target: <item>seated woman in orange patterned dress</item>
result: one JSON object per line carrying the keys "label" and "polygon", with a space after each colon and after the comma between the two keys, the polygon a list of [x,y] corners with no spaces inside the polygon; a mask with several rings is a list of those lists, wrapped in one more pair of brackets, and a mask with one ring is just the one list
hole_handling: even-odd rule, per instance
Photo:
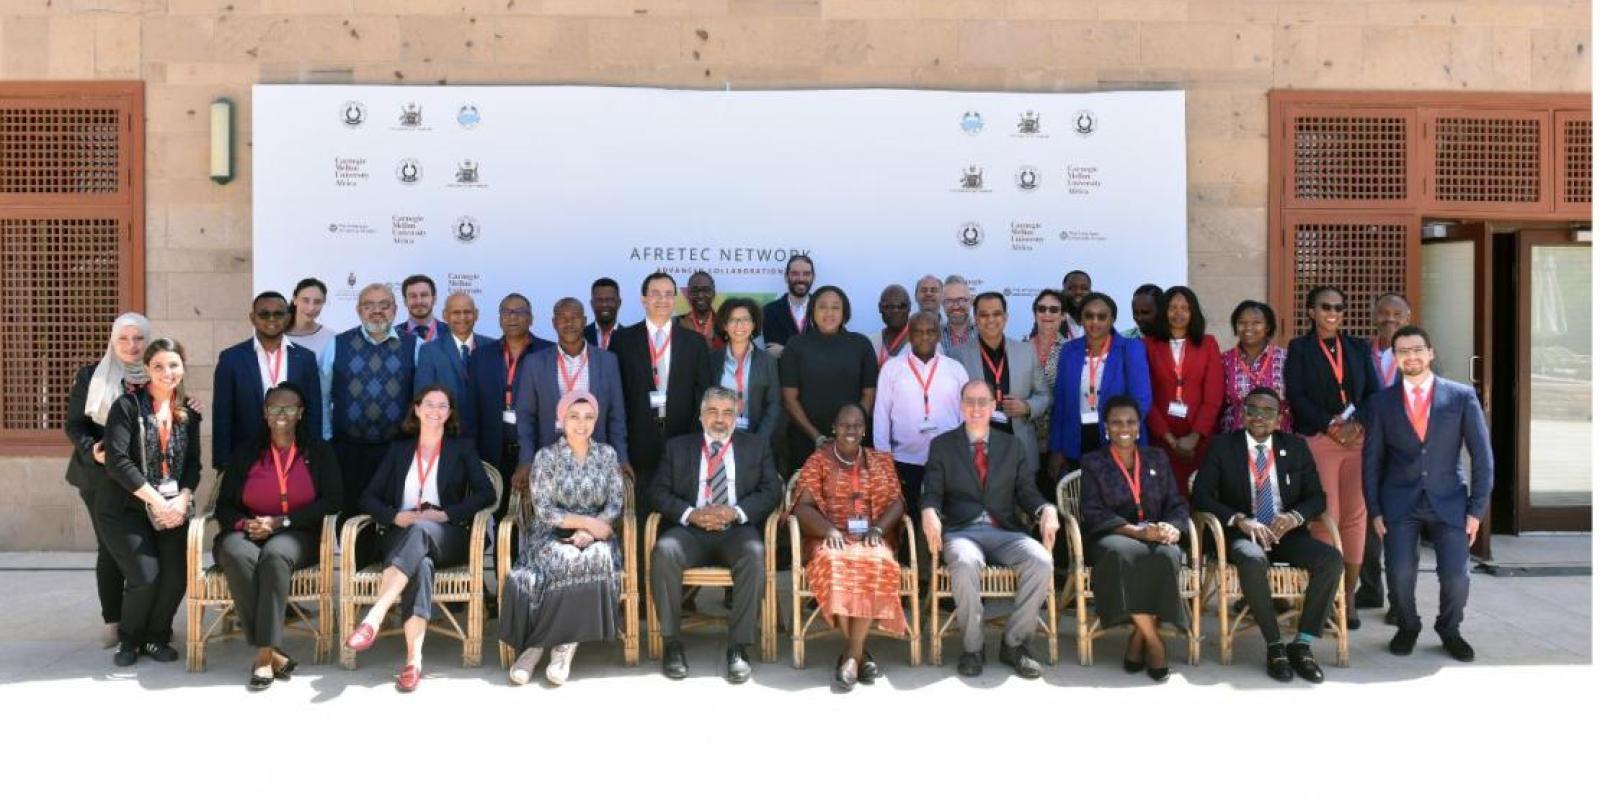
{"label": "seated woman in orange patterned dress", "polygon": [[802,531],[802,559],[823,617],[846,634],[848,644],[837,665],[833,683],[834,691],[847,692],[858,682],[870,684],[882,673],[865,649],[865,639],[874,621],[891,633],[903,634],[907,626],[899,596],[900,568],[894,554],[906,510],[891,455],[863,447],[867,415],[857,403],[843,405],[833,421],[833,441],[815,450],[802,467],[795,488],[795,515]]}

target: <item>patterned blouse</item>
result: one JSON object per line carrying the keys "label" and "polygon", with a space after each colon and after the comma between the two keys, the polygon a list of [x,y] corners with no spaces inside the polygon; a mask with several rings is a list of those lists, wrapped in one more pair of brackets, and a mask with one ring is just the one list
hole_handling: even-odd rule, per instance
{"label": "patterned blouse", "polygon": [[566,438],[562,437],[537,452],[531,469],[530,486],[531,523],[526,528],[527,535],[535,536],[559,530],[564,516],[569,513],[597,517],[614,521],[621,517],[624,501],[624,485],[615,450],[607,444],[592,442],[587,456],[580,464]]}
{"label": "patterned blouse", "polygon": [[[854,468],[843,466],[837,459],[831,446],[813,452],[799,472],[795,487],[795,498],[809,492],[819,510],[840,531],[847,530],[849,517],[864,513],[869,520],[875,520],[894,502],[903,498],[892,455],[862,446],[856,463],[864,469],[853,481]],[[885,532],[885,541],[892,547],[898,543],[898,531]],[[860,483],[861,500],[852,503],[856,480]]]}
{"label": "patterned blouse", "polygon": [[[1043,349],[1043,357],[1040,361],[1041,349],[1035,342],[1036,334],[1031,334],[1023,339],[1033,350],[1036,361],[1043,370],[1046,380],[1046,386],[1055,387],[1060,354],[1062,347],[1068,340],[1065,336],[1057,336],[1053,345]],[[1044,413],[1033,416],[1032,421],[1042,452],[1048,449],[1048,442],[1051,416],[1053,409],[1053,402],[1045,408]]]}
{"label": "patterned blouse", "polygon": [[160,487],[164,481],[170,479],[176,481],[181,480],[188,448],[192,445],[188,439],[189,425],[174,418],[170,426],[168,446],[164,451],[161,446],[160,431],[151,396],[147,392],[136,395],[143,421],[145,461],[142,465],[146,481],[153,487]]}
{"label": "patterned blouse", "polygon": [[1242,351],[1237,347],[1231,348],[1223,353],[1221,359],[1224,389],[1224,404],[1219,431],[1225,433],[1235,432],[1243,429],[1243,399],[1257,386],[1266,386],[1275,390],[1280,398],[1281,414],[1279,429],[1286,432],[1291,430],[1291,419],[1284,378],[1286,350],[1269,342],[1253,365],[1247,365]]}

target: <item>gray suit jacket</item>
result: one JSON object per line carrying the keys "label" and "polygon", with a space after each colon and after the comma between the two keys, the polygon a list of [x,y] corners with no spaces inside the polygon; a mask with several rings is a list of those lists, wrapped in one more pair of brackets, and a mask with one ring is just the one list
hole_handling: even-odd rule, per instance
{"label": "gray suit jacket", "polygon": [[[750,422],[748,432],[766,440],[769,446],[774,443],[779,432],[784,429],[785,416],[781,405],[781,388],[777,360],[760,347],[751,344],[751,362],[745,376],[745,414]],[[725,379],[731,388],[733,382],[726,371],[729,358],[728,347],[712,352],[714,366],[714,383],[723,386]]]}
{"label": "gray suit jacket", "polygon": [[[1007,368],[1013,390],[1011,394],[1023,400],[1030,407],[1028,420],[1011,418],[1012,425],[1018,431],[1017,438],[1024,459],[1031,470],[1038,470],[1040,458],[1037,440],[1032,432],[1031,419],[1045,413],[1052,405],[1052,387],[1047,383],[1043,369],[1039,367],[1032,347],[1027,343],[1007,337],[1005,341]],[[969,375],[975,378],[988,376],[980,348],[975,340],[966,347],[958,348],[951,356],[961,363]],[[1021,387],[1027,387],[1026,393]]]}

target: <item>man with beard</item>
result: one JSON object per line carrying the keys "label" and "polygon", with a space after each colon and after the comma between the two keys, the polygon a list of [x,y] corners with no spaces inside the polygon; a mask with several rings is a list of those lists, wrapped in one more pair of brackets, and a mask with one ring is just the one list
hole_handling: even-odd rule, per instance
{"label": "man with beard", "polygon": [[785,270],[785,280],[789,290],[785,295],[764,306],[762,330],[767,350],[774,358],[779,358],[789,339],[805,331],[810,291],[815,279],[814,263],[810,257],[802,254],[795,254],[788,260]]}
{"label": "man with beard", "polygon": [[[435,282],[427,275],[417,274],[407,277],[402,283],[402,297],[408,312],[408,319],[400,328],[402,332],[411,334],[414,338],[416,350],[420,351],[421,345],[435,340],[442,327],[437,319],[432,316],[437,296]],[[418,353],[413,352],[413,359],[417,359]]]}
{"label": "man with beard", "polygon": [[952,274],[945,281],[942,290],[942,301],[947,321],[941,332],[941,345],[945,354],[959,359],[959,351],[972,346],[976,338],[975,329],[971,317],[971,291],[965,279],[959,275]]}
{"label": "man with beard", "polygon": [[603,276],[592,283],[590,305],[596,320],[585,327],[584,336],[590,343],[601,349],[609,349],[611,338],[617,329],[619,312],[621,303],[619,286],[615,280]]}
{"label": "man with beard", "polygon": [[1062,283],[1062,292],[1065,298],[1065,313],[1061,325],[1061,335],[1068,340],[1083,337],[1083,330],[1079,317],[1081,305],[1085,297],[1093,291],[1092,280],[1087,272],[1075,269],[1065,274]]}
{"label": "man with beard", "polygon": [[888,359],[900,354],[903,350],[909,334],[910,297],[905,288],[897,284],[893,284],[883,290],[878,306],[884,328],[880,331],[874,332],[868,337],[872,344],[880,369]]}
{"label": "man with beard", "polygon": [[713,304],[716,294],[714,279],[707,271],[696,271],[688,280],[685,289],[689,306],[689,312],[676,318],[680,325],[702,337],[712,350],[719,350],[723,343],[715,328],[715,311]]}

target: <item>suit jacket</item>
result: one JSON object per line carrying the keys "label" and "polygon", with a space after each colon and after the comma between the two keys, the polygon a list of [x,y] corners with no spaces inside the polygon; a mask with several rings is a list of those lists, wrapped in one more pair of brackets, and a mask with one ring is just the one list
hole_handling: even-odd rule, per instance
{"label": "suit jacket", "polygon": [[[229,464],[234,449],[259,437],[265,428],[263,413],[265,391],[253,338],[224,349],[218,356],[213,382],[212,456],[213,467],[220,470]],[[286,347],[283,379],[297,384],[304,392],[304,413],[312,431],[322,431],[322,412],[321,383],[316,354],[284,337],[280,346]]]}
{"label": "suit jacket", "polygon": [[[699,479],[704,434],[698,432],[675,437],[665,444],[658,470],[648,490],[651,508],[664,516],[663,529],[676,525],[685,512],[697,506],[702,495],[703,485]],[[767,440],[744,431],[735,431],[731,439],[734,463],[734,506],[743,511],[750,524],[759,528],[783,499],[784,486],[777,474],[771,448]]]}
{"label": "suit jacket", "polygon": [[[503,448],[503,428],[500,422],[505,406],[504,396],[507,380],[503,339],[493,339],[474,350],[468,366],[469,374],[468,393],[474,417],[479,422],[472,433],[480,458],[497,464]],[[518,396],[522,390],[521,378],[532,354],[554,346],[553,342],[533,335],[527,347],[521,353],[515,365],[517,379],[513,386],[513,408],[517,405]]]}
{"label": "suit jacket", "polygon": [[[1031,470],[1038,470],[1039,458],[1037,437],[1032,433],[1032,420],[1051,410],[1052,388],[1046,381],[1043,369],[1039,367],[1033,349],[1029,344],[1006,337],[1004,345],[1009,383],[1012,388],[1010,395],[1020,397],[1029,407],[1029,418],[1022,420],[1012,419],[1013,428],[1028,435],[1017,435],[1016,439]],[[983,360],[981,340],[976,338],[971,346],[960,348],[954,354],[969,376],[987,378],[991,377]]]}
{"label": "suit jacket", "polygon": [[965,524],[986,511],[1006,530],[1025,530],[1026,526],[1018,513],[1018,507],[1035,512],[1047,502],[1037,489],[1035,474],[1023,457],[1019,437],[996,430],[990,430],[987,451],[989,463],[987,484],[980,487],[972,450],[964,425],[935,437],[930,444],[919,507],[936,511],[945,522],[947,528]]}
{"label": "suit jacket", "polygon": [[[1254,453],[1247,432],[1239,431],[1214,437],[1206,451],[1196,476],[1190,502],[1196,510],[1213,514],[1225,525],[1237,513],[1253,518],[1254,486],[1251,469]],[[1303,439],[1285,432],[1275,432],[1270,440],[1274,458],[1280,511],[1297,513],[1309,522],[1320,516],[1326,509],[1326,498],[1308,446]],[[1245,535],[1229,525],[1224,532],[1229,539]]]}
{"label": "suit jacket", "polygon": [[[147,455],[141,435],[141,407],[138,395],[125,393],[113,401],[104,431],[105,474],[124,491],[100,491],[96,497],[96,509],[139,508],[144,504],[134,495],[147,481],[141,468]],[[201,473],[201,438],[202,418],[200,414],[190,410],[184,423],[188,444],[184,452],[183,462],[176,477],[180,490],[194,491],[199,485]]]}
{"label": "suit jacket", "polygon": [[[590,322],[584,329],[584,337],[589,343],[598,347],[602,347],[596,323]],[[613,328],[613,338],[616,332],[621,330],[624,326],[619,323]]]}
{"label": "suit jacket", "polygon": [[[1294,432],[1307,437],[1326,432],[1330,420],[1343,412],[1343,405],[1333,371],[1313,332],[1293,339],[1287,347],[1284,371],[1285,389],[1290,407]],[[1340,334],[1339,339],[1343,352],[1345,400],[1357,407],[1355,419],[1368,426],[1367,402],[1378,389],[1378,378],[1370,356],[1370,347],[1367,342],[1352,336]]]}
{"label": "suit jacket", "polygon": [[789,339],[799,334],[800,330],[790,312],[788,293],[786,291],[775,300],[763,306],[762,337],[766,344],[786,345]]}
{"label": "suit jacket", "polygon": [[660,462],[665,440],[699,430],[698,405],[704,390],[715,384],[709,351],[703,339],[697,336],[673,334],[672,338],[665,422],[664,427],[658,427],[656,411],[650,407],[649,395],[654,390],[649,349],[650,345],[647,323],[643,321],[618,330],[613,336],[610,349],[617,357],[623,391],[629,460],[636,470],[648,473]]}
{"label": "suit jacket", "polygon": [[1203,437],[1209,437],[1216,433],[1223,404],[1223,382],[1220,350],[1214,336],[1205,335],[1200,345],[1188,344],[1182,368],[1184,401],[1189,415],[1182,419],[1168,417],[1168,405],[1176,399],[1178,381],[1170,342],[1151,337],[1143,338],[1150,375],[1152,405],[1146,419],[1150,435],[1161,441],[1169,431],[1178,437],[1196,431]]}
{"label": "suit jacket", "polygon": [[[344,491],[341,471],[332,446],[314,434],[296,444],[303,451],[316,496],[313,502],[289,514],[290,528],[295,530],[319,532],[325,515],[341,513]],[[221,531],[234,531],[237,522],[254,517],[245,507],[243,499],[244,484],[250,470],[262,456],[264,449],[263,441],[258,439],[237,447],[221,478],[215,512]]]}
{"label": "suit jacket", "polygon": [[1143,506],[1145,522],[1165,521],[1183,531],[1188,531],[1189,509],[1178,489],[1170,463],[1164,452],[1157,448],[1139,446],[1141,502],[1135,505],[1131,488],[1113,458],[1108,446],[1083,455],[1081,467],[1080,519],[1086,544],[1095,541],[1122,526],[1139,522],[1139,507]]}
{"label": "suit jacket", "polygon": [[95,422],[86,412],[87,391],[97,364],[89,364],[76,372],[69,397],[64,430],[73,450],[68,462],[66,479],[69,484],[82,490],[87,490],[86,481],[104,472],[104,467],[93,459],[93,446],[104,438],[104,428]]}
{"label": "suit jacket", "polygon": [[[1493,485],[1494,458],[1489,442],[1489,432],[1475,392],[1469,386],[1436,376],[1426,435],[1419,440],[1406,412],[1404,394],[1407,389],[1404,378],[1372,397],[1363,454],[1364,491],[1370,505],[1375,497],[1377,508],[1368,514],[1382,515],[1390,526],[1404,520],[1425,494],[1433,510],[1444,520],[1463,523],[1467,515],[1483,520]],[[1465,446],[1471,459],[1470,485],[1459,456]]]}
{"label": "suit jacket", "polygon": [[[1063,344],[1059,357],[1049,443],[1050,452],[1064,453],[1068,458],[1077,459],[1082,455],[1080,405],[1082,372],[1087,358],[1086,339],[1079,337]],[[1151,404],[1150,376],[1143,340],[1129,339],[1113,333],[1110,339],[1110,346],[1100,374],[1097,390],[1102,407],[1109,398],[1122,394],[1131,395],[1138,405],[1142,421],[1148,418]],[[1139,444],[1147,444],[1147,424],[1141,423]],[[1105,420],[1102,414],[1099,425],[1103,441],[1105,434]]]}
{"label": "suit jacket", "polygon": [[[462,358],[457,342],[447,329],[442,329],[438,338],[422,344],[418,351],[413,383],[413,392],[432,384],[440,384],[448,389],[459,412],[463,435],[474,436],[479,421],[475,404],[469,401],[470,375],[469,362]],[[473,334],[472,352],[476,352],[494,340],[489,337]]]}
{"label": "suit jacket", "polygon": [[[762,348],[751,344],[750,351],[750,361],[745,378],[744,396],[745,400],[744,413],[749,422],[749,432],[765,439],[771,445],[785,426],[786,417],[782,403],[778,361]],[[730,357],[726,348],[712,353],[714,381],[720,385],[724,378],[726,362]]]}
{"label": "suit jacket", "polygon": [[[465,438],[446,437],[442,442],[440,455],[436,467],[440,502],[451,524],[468,527],[477,512],[495,505],[496,499],[493,487],[471,441]],[[416,499],[403,497],[405,481],[414,461],[418,439],[406,438],[391,443],[379,467],[360,496],[360,509],[385,526],[391,526],[400,510],[411,507]]]}
{"label": "suit jacket", "polygon": [[[559,376],[558,364],[561,351],[558,345],[539,350],[525,359],[518,371],[516,397],[517,425],[519,445],[519,464],[531,464],[537,451],[554,442],[561,435],[556,429],[556,408],[564,392]],[[627,423],[621,378],[616,355],[589,344],[587,348],[589,360],[589,391],[600,402],[592,440],[611,445],[616,451],[619,464],[628,464]]]}

